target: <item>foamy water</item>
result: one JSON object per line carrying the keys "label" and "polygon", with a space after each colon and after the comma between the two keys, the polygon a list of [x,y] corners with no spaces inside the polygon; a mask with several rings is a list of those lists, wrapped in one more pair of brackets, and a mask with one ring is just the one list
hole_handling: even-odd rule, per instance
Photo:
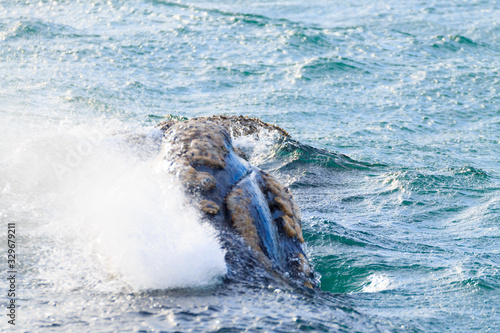
{"label": "foamy water", "polygon": [[210,225],[202,222],[198,212],[190,206],[180,184],[169,175],[156,168],[152,160],[138,153],[153,150],[157,144],[154,130],[144,130],[151,133],[150,144],[144,143],[140,148],[135,141],[132,149],[129,140],[133,140],[135,133],[131,136],[123,124],[110,122],[78,125],[62,124],[54,127],[49,125],[23,137],[14,136],[5,138],[3,145],[11,155],[1,163],[2,176],[0,186],[2,197],[17,200],[10,206],[2,199],[1,216],[17,222],[22,237],[38,237],[43,243],[34,251],[32,261],[43,260],[48,254],[54,262],[53,268],[41,267],[43,274],[37,278],[51,282],[57,275],[57,280],[71,286],[73,274],[86,275],[87,269],[114,283],[121,282],[123,287],[135,290],[206,286],[218,282],[226,273],[224,253],[218,242],[216,233]]}

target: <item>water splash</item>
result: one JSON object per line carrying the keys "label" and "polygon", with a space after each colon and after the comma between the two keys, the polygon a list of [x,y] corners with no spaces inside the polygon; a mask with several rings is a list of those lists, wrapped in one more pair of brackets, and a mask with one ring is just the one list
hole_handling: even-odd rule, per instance
{"label": "water splash", "polygon": [[[2,199],[16,197],[18,204],[9,206],[5,199],[0,209],[9,219],[17,220],[26,236],[31,236],[41,243],[36,250],[34,244],[26,243],[36,257],[33,261],[47,264],[46,255],[56,262],[42,266],[36,279],[59,286],[66,285],[68,289],[78,288],[79,281],[87,275],[93,275],[95,284],[114,280],[135,290],[206,286],[217,282],[227,271],[223,253],[212,226],[203,223],[196,210],[187,202],[181,187],[172,177],[154,169],[151,160],[129,148],[131,139],[136,144],[135,135],[123,134],[125,126],[116,123],[104,126],[84,125],[46,128],[25,138],[7,137],[13,147],[11,158],[2,160],[0,186]],[[144,144],[144,149],[152,149],[154,138],[150,138],[149,144]],[[143,143],[149,140],[142,138]]]}
{"label": "water splash", "polygon": [[393,280],[388,276],[385,274],[373,274],[368,277],[368,282],[364,285],[363,286],[362,292],[369,293],[379,292],[387,290],[390,290],[395,288],[395,284]]}

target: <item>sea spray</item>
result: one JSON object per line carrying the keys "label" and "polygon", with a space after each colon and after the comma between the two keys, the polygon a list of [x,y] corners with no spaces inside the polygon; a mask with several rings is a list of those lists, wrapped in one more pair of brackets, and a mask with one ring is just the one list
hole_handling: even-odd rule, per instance
{"label": "sea spray", "polygon": [[[225,274],[226,270],[223,253],[210,226],[200,224],[199,216],[186,202],[180,186],[169,176],[156,174],[151,171],[149,163],[140,165],[109,168],[110,174],[103,177],[99,170],[99,180],[95,183],[84,181],[74,200],[76,217],[83,225],[78,226],[84,228],[89,224],[88,235],[95,243],[97,250],[104,255],[111,268],[121,274],[124,280],[136,289],[156,289],[197,286],[213,283],[216,278]],[[110,161],[110,166],[116,161]]]}
{"label": "sea spray", "polygon": [[[45,263],[40,269],[40,278],[63,289],[74,289],[88,277],[87,283],[118,282],[135,290],[206,286],[217,282],[226,272],[224,253],[219,244],[214,230],[207,224],[203,224],[196,210],[189,205],[180,185],[169,175],[154,169],[152,160],[138,157],[136,147],[130,151],[128,142],[135,134],[126,132],[115,123],[107,126],[85,125],[69,126],[65,132],[59,127],[49,127],[31,136],[10,141],[15,147],[13,157],[2,161],[2,191],[26,200],[26,206],[32,207],[22,215],[32,228],[25,231],[44,239],[45,245],[51,248],[39,248],[36,254],[40,263]],[[146,144],[143,149],[152,148]]]}

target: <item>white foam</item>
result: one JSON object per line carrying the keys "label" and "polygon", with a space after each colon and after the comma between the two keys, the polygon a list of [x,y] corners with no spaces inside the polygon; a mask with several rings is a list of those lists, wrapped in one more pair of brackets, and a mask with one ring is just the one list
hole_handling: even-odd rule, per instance
{"label": "white foam", "polygon": [[375,273],[368,277],[368,282],[364,285],[363,286],[362,292],[369,293],[373,293],[388,290],[394,289],[395,287],[395,282],[390,277],[385,274],[381,274]]}
{"label": "white foam", "polygon": [[266,129],[262,129],[256,133],[237,137],[233,137],[233,143],[234,147],[238,148],[245,152],[249,159],[250,164],[257,166],[261,165],[265,163],[273,157],[273,152],[271,148],[275,145],[280,137],[280,134],[276,131],[269,131]]}
{"label": "white foam", "polygon": [[[25,215],[22,223],[30,224],[30,228],[20,227],[26,233],[34,235],[35,229],[44,236],[36,238],[43,244],[26,244],[38,257],[40,279],[56,284],[73,279],[72,283],[65,282],[71,289],[80,282],[78,277],[97,273],[84,270],[99,270],[101,275],[96,281],[102,281],[114,277],[136,290],[204,286],[215,283],[227,272],[223,251],[211,226],[202,223],[197,211],[189,205],[180,185],[169,175],[154,170],[151,161],[138,158],[128,147],[127,135],[115,136],[116,130],[124,130],[123,124],[102,124],[82,125],[48,126],[36,133],[26,132],[10,137],[9,158],[0,161],[0,199],[10,198],[10,205],[2,204],[0,210],[11,216]],[[44,258],[49,253],[52,263]]]}

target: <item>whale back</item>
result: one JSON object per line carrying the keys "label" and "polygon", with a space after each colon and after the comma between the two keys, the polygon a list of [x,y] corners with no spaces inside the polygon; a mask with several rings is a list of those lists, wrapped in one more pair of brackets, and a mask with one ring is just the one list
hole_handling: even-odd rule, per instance
{"label": "whale back", "polygon": [[239,276],[253,270],[266,271],[274,276],[310,287],[317,287],[317,281],[307,259],[302,245],[304,241],[301,228],[300,211],[289,190],[283,186],[269,174],[251,165],[236,153],[228,129],[229,124],[205,118],[197,118],[185,121],[171,121],[161,124],[164,135],[161,156],[167,170],[176,176],[181,181],[190,197],[202,213],[205,220],[213,224],[219,233],[222,246],[226,251],[226,260],[229,270],[229,276]]}

